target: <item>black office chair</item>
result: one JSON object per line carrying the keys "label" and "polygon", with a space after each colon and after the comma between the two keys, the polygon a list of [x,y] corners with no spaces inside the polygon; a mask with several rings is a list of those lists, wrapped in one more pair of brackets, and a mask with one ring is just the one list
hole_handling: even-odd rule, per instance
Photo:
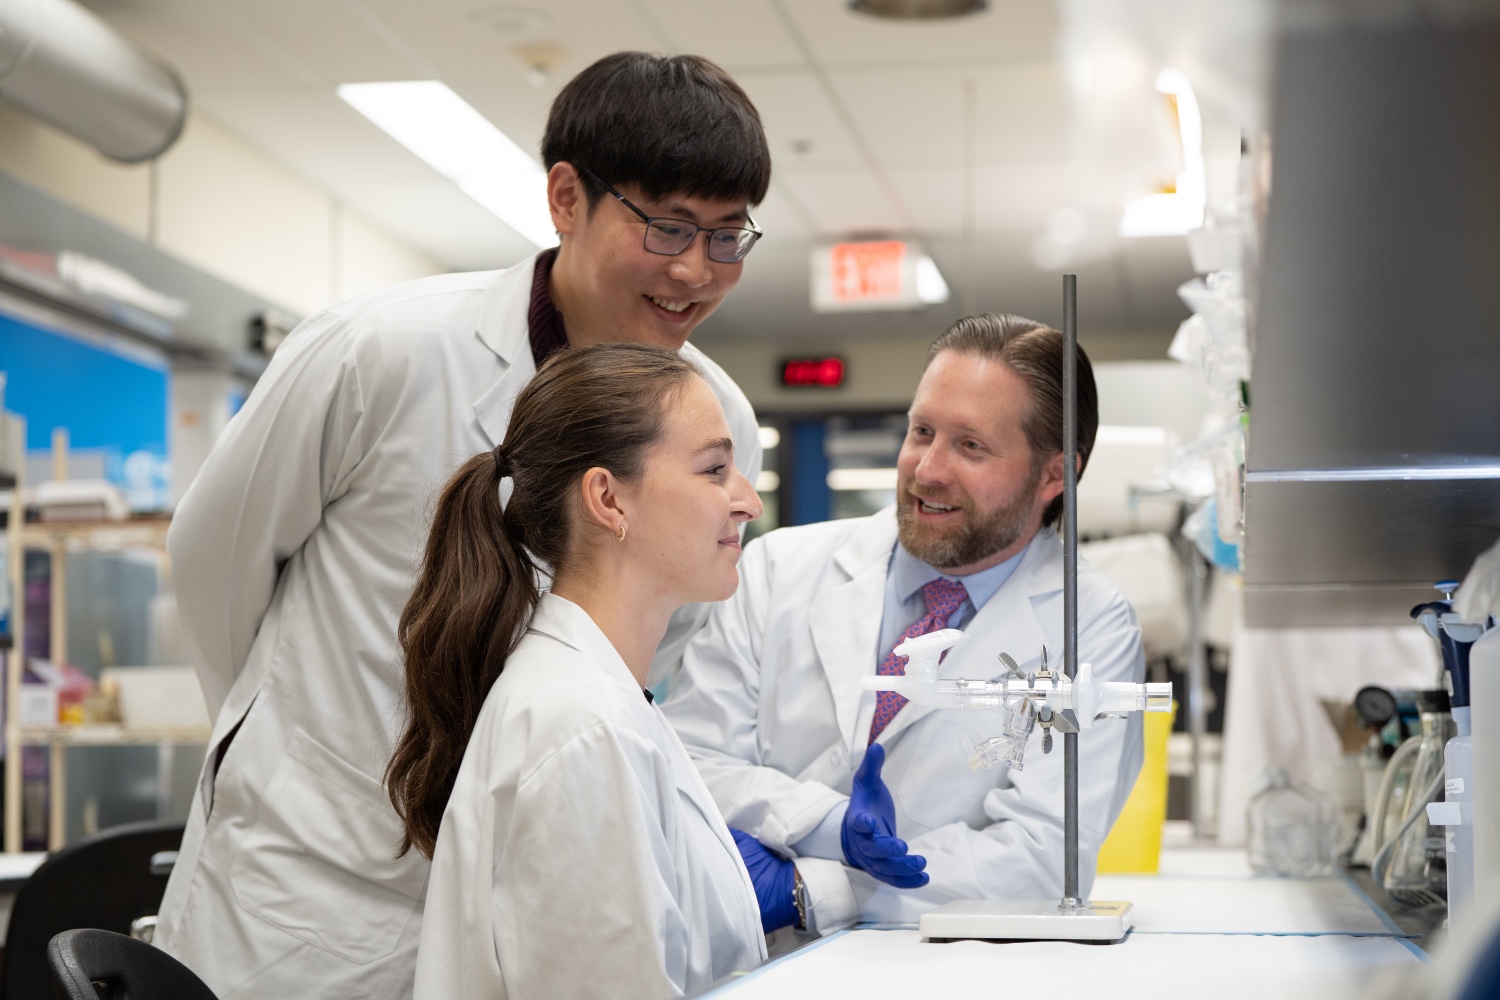
{"label": "black office chair", "polygon": [[195,974],[171,956],[153,946],[121,934],[97,929],[74,929],[56,935],[48,945],[47,954],[59,1000],[216,1000],[215,995]]}
{"label": "black office chair", "polygon": [[157,913],[166,887],[167,875],[152,873],[153,856],[179,849],[184,829],[183,823],[147,823],[119,825],[68,846],[49,857],[18,890],[11,915],[0,974],[0,1000],[39,1000],[54,993],[47,955],[48,944],[55,935],[78,928],[94,928],[129,934],[133,920]]}

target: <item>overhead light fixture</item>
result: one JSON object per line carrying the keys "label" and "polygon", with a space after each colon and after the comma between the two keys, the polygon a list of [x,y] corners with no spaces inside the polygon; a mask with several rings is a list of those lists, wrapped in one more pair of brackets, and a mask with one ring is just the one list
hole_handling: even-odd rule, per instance
{"label": "overhead light fixture", "polygon": [[541,164],[441,81],[427,80],[346,84],[338,85],[338,96],[529,241],[542,248],[558,243],[546,198],[546,173]]}
{"label": "overhead light fixture", "polygon": [[934,19],[958,17],[978,13],[988,8],[988,0],[849,0],[848,7],[854,11],[874,16],[901,19]]}
{"label": "overhead light fixture", "polygon": [[1181,235],[1203,226],[1206,197],[1206,183],[1201,112],[1191,82],[1179,71],[1168,67],[1158,74],[1155,86],[1157,91],[1169,95],[1174,99],[1183,159],[1183,170],[1178,174],[1174,192],[1147,195],[1136,199],[1126,205],[1118,231],[1121,237],[1139,237]]}

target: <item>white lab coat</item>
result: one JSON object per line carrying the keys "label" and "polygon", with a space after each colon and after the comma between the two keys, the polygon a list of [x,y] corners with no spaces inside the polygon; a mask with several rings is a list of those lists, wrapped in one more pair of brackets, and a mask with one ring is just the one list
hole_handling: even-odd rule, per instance
{"label": "white lab coat", "polygon": [[[459,464],[501,442],[516,394],[535,371],[526,328],[534,264],[531,259],[505,271],[438,276],[368,295],[315,314],[290,335],[181,502],[169,538],[177,600],[215,726],[180,855],[161,908],[157,943],[192,967],[222,998],[290,996],[404,998],[411,993],[427,863],[415,853],[393,860],[401,830],[380,781],[402,719],[402,664],[395,636],[396,619],[413,585],[436,493]],[[719,367],[687,345],[725,407],[740,466],[752,478],[761,464],[757,430],[749,403]],[[234,737],[216,772],[217,747]]]}
{"label": "white lab coat", "polygon": [[432,865],[417,964],[415,1000],[556,1000],[597,997],[656,999],[699,993],[719,978],[753,967],[766,957],[755,892],[737,848],[702,779],[658,708],[648,703],[626,664],[584,610],[548,593],[479,715],[440,828]]}
{"label": "white lab coat", "polygon": [[[894,509],[873,516],[777,530],[748,545],[740,564],[741,586],[690,642],[666,711],[730,824],[787,853],[848,795],[867,743],[875,695],[861,690],[861,679],[876,672],[887,568],[896,540]],[[1062,740],[1044,757],[1039,726],[1028,746],[1023,770],[970,771],[960,742],[1000,735],[1000,712],[934,710],[907,703],[879,737],[888,754],[883,776],[895,799],[898,835],[927,860],[931,883],[921,890],[896,890],[848,867],[843,895],[827,891],[814,902],[816,929],[825,933],[848,921],[850,910],[866,921],[912,922],[927,909],[956,898],[1060,898],[1062,891]],[[968,623],[967,638],[945,658],[939,676],[1003,677],[997,654],[1007,651],[1025,671],[1037,669],[1044,644],[1052,667],[1062,667],[1062,547],[1056,532],[1043,528],[1008,581]],[[1142,725],[1138,713],[1127,721],[1105,720],[1081,735],[1079,810],[1081,890],[1091,888],[1098,849],[1129,793],[1142,762]],[[1079,662],[1090,662],[1103,681],[1143,681],[1144,663],[1139,627],[1131,607],[1101,574],[1079,560]]]}

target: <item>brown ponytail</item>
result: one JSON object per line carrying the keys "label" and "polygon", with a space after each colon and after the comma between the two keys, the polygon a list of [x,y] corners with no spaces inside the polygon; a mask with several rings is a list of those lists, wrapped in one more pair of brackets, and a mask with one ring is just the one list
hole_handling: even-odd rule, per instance
{"label": "brown ponytail", "polygon": [[[586,470],[600,466],[626,481],[640,474],[649,448],[661,435],[665,408],[677,391],[699,373],[677,353],[644,345],[614,344],[557,352],[517,397],[505,439],[496,453],[484,453],[468,460],[444,487],[437,504],[418,580],[400,618],[397,632],[404,656],[408,718],[384,777],[388,792],[405,828],[400,855],[415,846],[426,857],[432,856],[441,819],[483,702],[524,633],[539,599],[538,570],[563,565],[569,555],[576,487]],[[513,491],[503,510],[499,501],[502,472],[513,479]]]}

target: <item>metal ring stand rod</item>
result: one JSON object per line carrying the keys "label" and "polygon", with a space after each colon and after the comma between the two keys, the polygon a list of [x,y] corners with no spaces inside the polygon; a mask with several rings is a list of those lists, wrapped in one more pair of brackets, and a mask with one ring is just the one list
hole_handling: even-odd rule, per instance
{"label": "metal ring stand rod", "polygon": [[[1075,678],[1078,670],[1077,575],[1077,453],[1078,445],[1077,406],[1077,275],[1063,275],[1063,459],[1064,475],[1063,534],[1064,556],[1064,672],[1069,679]],[[1078,831],[1078,733],[1075,725],[1063,736],[1064,770],[1064,907],[1080,907]]]}

